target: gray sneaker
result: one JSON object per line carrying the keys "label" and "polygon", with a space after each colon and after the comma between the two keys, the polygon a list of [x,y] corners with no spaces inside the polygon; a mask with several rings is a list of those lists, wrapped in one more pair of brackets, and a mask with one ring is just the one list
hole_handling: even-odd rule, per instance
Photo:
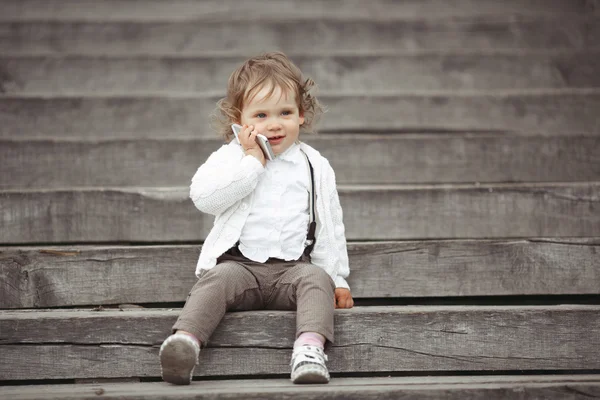
{"label": "gray sneaker", "polygon": [[321,348],[316,346],[304,345],[294,349],[290,365],[292,366],[291,377],[292,382],[296,384],[324,384],[329,382],[330,376],[325,363],[328,359]]}
{"label": "gray sneaker", "polygon": [[161,366],[161,374],[164,381],[178,385],[190,385],[194,369],[198,362],[198,358],[200,350],[199,344],[190,336],[186,334],[176,333],[167,338],[162,344],[160,350],[159,355]]}

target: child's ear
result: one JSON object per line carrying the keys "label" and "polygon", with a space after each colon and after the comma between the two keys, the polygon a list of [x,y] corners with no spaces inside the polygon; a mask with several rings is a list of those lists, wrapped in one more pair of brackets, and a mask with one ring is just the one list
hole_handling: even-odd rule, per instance
{"label": "child's ear", "polygon": [[302,112],[299,117],[299,125],[303,125],[305,121],[304,115]]}

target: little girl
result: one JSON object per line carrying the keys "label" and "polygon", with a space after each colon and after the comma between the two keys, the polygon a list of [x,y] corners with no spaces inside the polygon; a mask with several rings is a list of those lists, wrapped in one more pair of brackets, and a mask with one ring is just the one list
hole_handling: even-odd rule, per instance
{"label": "little girl", "polygon": [[[300,71],[283,53],[275,52],[248,59],[229,78],[227,94],[218,104],[220,131],[228,143],[212,154],[193,176],[189,195],[199,210],[216,216],[213,227],[203,245],[196,270],[199,279],[191,291],[170,336],[161,344],[160,355],[162,376],[165,381],[176,384],[189,384],[200,352],[227,311],[266,309],[274,310],[297,310],[296,337],[291,362],[291,378],[294,383],[327,383],[329,379],[324,348],[326,341],[333,342],[333,308],[352,308],[353,300],[346,279],[349,273],[344,224],[333,171],[328,161],[316,150],[298,140],[300,129],[309,130],[322,109],[317,99],[309,93],[314,83],[311,79],[304,80]],[[272,160],[267,159],[256,141],[257,133],[266,136],[276,157]],[[243,126],[237,140],[233,137],[231,126],[234,122]]]}

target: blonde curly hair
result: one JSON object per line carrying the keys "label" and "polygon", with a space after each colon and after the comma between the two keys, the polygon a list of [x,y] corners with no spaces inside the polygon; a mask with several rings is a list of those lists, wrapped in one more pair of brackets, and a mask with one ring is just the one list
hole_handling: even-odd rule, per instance
{"label": "blonde curly hair", "polygon": [[229,78],[226,96],[218,101],[216,109],[213,115],[213,127],[228,143],[232,138],[233,134],[231,128],[231,124],[240,123],[242,110],[245,102],[253,96],[264,87],[270,87],[269,96],[278,88],[282,90],[291,90],[295,95],[299,112],[305,119],[301,127],[301,132],[315,132],[314,124],[325,110],[315,96],[310,93],[311,89],[316,88],[315,82],[311,79],[304,79],[301,70],[282,52],[270,52],[248,59],[233,72]]}

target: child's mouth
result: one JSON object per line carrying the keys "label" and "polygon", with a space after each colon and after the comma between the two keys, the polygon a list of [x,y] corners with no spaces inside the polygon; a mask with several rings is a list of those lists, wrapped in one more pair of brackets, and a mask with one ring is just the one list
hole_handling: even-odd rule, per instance
{"label": "child's mouth", "polygon": [[270,144],[272,145],[276,145],[281,143],[285,137],[286,136],[273,136],[268,139]]}

